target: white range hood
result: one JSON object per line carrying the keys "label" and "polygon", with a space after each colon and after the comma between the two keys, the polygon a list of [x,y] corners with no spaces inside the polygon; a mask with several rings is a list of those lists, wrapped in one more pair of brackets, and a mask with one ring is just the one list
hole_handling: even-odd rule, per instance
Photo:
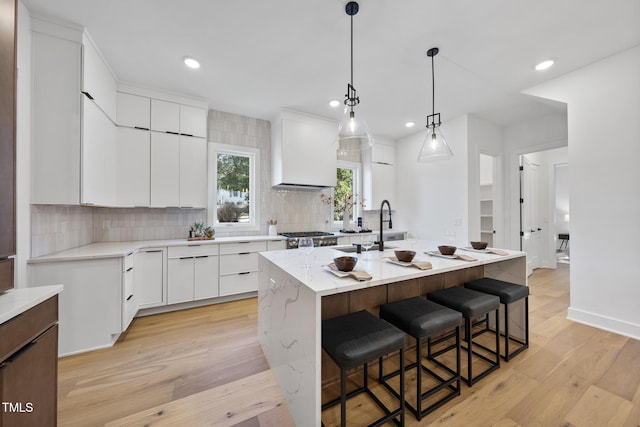
{"label": "white range hood", "polygon": [[272,136],[271,144],[272,156],[272,186],[280,188],[315,189],[332,187],[336,186],[336,169],[337,165],[336,142],[338,124],[334,121],[302,113],[287,110],[283,110],[277,118],[271,122]]}

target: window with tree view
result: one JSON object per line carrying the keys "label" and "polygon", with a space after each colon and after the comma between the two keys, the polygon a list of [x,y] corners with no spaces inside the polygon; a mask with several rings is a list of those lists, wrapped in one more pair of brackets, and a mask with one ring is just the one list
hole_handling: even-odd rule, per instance
{"label": "window with tree view", "polygon": [[216,158],[217,167],[216,220],[219,223],[247,223],[252,222],[251,213],[252,213],[251,204],[252,197],[251,190],[251,157],[246,155],[218,152]]}
{"label": "window with tree view", "polygon": [[359,175],[359,165],[354,163],[346,162],[341,162],[337,169],[337,177],[336,186],[334,189],[333,212],[333,221],[342,221],[344,217],[344,213],[347,212],[352,220],[360,214],[360,208],[365,206],[364,201],[360,198],[358,193],[359,189],[358,179]]}

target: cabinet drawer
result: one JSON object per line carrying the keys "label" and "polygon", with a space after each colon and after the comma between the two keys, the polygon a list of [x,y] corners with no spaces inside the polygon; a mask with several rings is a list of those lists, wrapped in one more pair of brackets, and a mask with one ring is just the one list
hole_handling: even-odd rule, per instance
{"label": "cabinet drawer", "polygon": [[123,302],[122,307],[122,333],[127,329],[135,315],[137,311],[137,305],[136,300],[134,295],[130,295],[128,299]]}
{"label": "cabinet drawer", "polygon": [[0,325],[0,329],[2,338],[0,341],[0,363],[16,351],[32,340],[49,327],[57,322],[58,318],[58,298],[57,295],[31,308],[23,313]]}
{"label": "cabinet drawer", "polygon": [[257,242],[241,242],[225,244],[220,244],[220,254],[244,253],[245,252],[255,252],[266,251],[267,247],[266,241],[259,241]]}
{"label": "cabinet drawer", "polygon": [[250,272],[250,273],[221,276],[219,285],[220,289],[220,296],[230,295],[254,291],[257,291],[258,287],[258,282],[259,272]]}
{"label": "cabinet drawer", "polygon": [[220,274],[222,275],[258,271],[258,258],[259,256],[257,252],[253,252],[249,253],[220,255]]}
{"label": "cabinet drawer", "polygon": [[277,250],[282,250],[286,249],[287,244],[286,240],[281,240],[277,241],[271,241],[267,242],[267,249],[268,251]]}
{"label": "cabinet drawer", "polygon": [[219,248],[219,244],[206,244],[202,245],[192,245],[186,246],[168,247],[168,258],[194,257],[199,256],[214,255],[218,255]]}

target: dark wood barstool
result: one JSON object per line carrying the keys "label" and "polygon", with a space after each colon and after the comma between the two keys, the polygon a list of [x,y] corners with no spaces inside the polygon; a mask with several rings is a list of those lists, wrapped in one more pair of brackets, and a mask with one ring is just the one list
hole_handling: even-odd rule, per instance
{"label": "dark wood barstool", "polygon": [[[322,321],[322,347],[340,369],[340,397],[322,405],[322,411],[339,403],[341,407],[341,426],[347,426],[346,405],[346,400],[365,391],[382,411],[386,414],[369,425],[378,426],[392,420],[396,425],[404,426],[404,355],[405,333],[389,323],[364,310]],[[401,370],[400,383],[399,407],[394,410],[388,409],[382,402],[370,389],[368,385],[368,363],[377,359],[381,362],[382,357],[394,351],[399,352]],[[346,371],[364,365],[363,372],[364,377],[363,386],[346,393]]]}
{"label": "dark wood barstool", "polygon": [[[529,326],[528,303],[529,289],[527,286],[523,286],[491,278],[482,278],[464,284],[465,288],[497,296],[500,298],[500,303],[504,305],[505,323],[504,331],[505,354],[502,358],[508,362],[511,358],[529,347]],[[524,341],[510,335],[509,330],[509,305],[524,298],[525,320],[525,334]],[[478,333],[482,333],[490,331],[488,314],[481,323],[485,323],[485,328]],[[513,352],[509,352],[509,344],[511,340],[519,346]]]}
{"label": "dark wood barstool", "polygon": [[[484,316],[493,311],[495,312],[495,321],[497,330],[499,330],[499,313],[500,300],[498,297],[458,286],[453,287],[433,292],[427,294],[428,299],[457,311],[461,312],[465,325],[465,337],[466,347],[461,347],[467,351],[467,377],[462,377],[465,382],[471,387],[473,383],[483,378],[496,369],[500,368],[500,335],[496,333],[495,350],[489,350],[483,346],[483,348],[491,353],[495,356],[495,361],[482,354],[474,350],[474,335],[472,329],[473,320],[479,317]],[[474,377],[472,372],[473,356],[483,360],[489,364],[489,367],[479,374]]]}
{"label": "dark wood barstool", "polygon": [[[416,339],[416,362],[405,366],[405,372],[416,367],[417,395],[415,408],[408,402],[404,403],[419,421],[426,415],[460,394],[460,327],[462,316],[459,312],[420,297],[414,297],[403,300],[381,305],[380,310],[380,317]],[[450,331],[453,328],[456,345],[435,353],[431,352],[431,337]],[[426,341],[427,347],[427,359],[449,373],[449,378],[444,378],[433,370],[423,364],[421,350]],[[438,356],[455,348],[456,365],[455,370],[435,358]],[[389,374],[383,375],[383,366],[381,362],[380,367],[380,382],[396,396],[400,398],[399,393],[388,384],[387,380],[400,374],[400,369]],[[437,384],[424,392],[422,390],[422,370],[436,380]],[[448,389],[448,393],[444,394],[441,398],[429,404],[426,408],[422,409],[423,401],[444,389]]]}

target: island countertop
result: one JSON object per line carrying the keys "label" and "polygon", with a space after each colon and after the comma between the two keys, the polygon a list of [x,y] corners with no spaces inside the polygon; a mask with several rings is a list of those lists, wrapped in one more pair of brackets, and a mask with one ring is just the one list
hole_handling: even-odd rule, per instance
{"label": "island countertop", "polygon": [[[427,252],[438,252],[437,246],[442,243],[431,241],[416,241],[408,240],[399,242],[390,242],[389,246],[394,246],[383,251],[373,250],[359,254],[355,253],[345,253],[336,248],[325,247],[313,248],[308,256],[310,268],[304,268],[305,253],[303,249],[276,251],[260,254],[265,258],[285,271],[291,276],[320,296],[330,295],[406,280],[458,270],[471,267],[489,264],[525,256],[524,252],[508,250],[504,250],[508,255],[498,255],[491,253],[458,248],[455,255],[462,254],[475,258],[475,262],[458,259],[451,259],[427,254]],[[359,258],[354,270],[364,270],[372,276],[372,280],[360,281],[346,277],[338,277],[329,270],[327,266],[336,257],[347,255]],[[389,261],[389,257],[393,257],[396,249],[413,250],[417,253],[413,261],[429,261],[432,265],[432,269],[426,270],[421,270],[415,267],[400,266]]]}

